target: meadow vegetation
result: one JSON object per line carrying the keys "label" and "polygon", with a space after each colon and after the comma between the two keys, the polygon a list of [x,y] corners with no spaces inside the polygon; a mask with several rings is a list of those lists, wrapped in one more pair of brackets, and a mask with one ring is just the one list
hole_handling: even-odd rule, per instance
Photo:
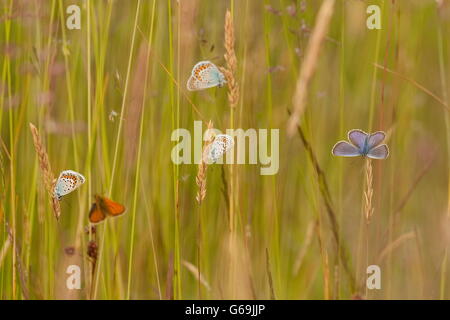
{"label": "meadow vegetation", "polygon": [[[0,299],[355,299],[450,299],[448,248],[450,241],[450,6],[448,1],[420,0],[132,0],[73,0],[1,0],[0,5]],[[193,129],[195,119],[203,121],[203,128],[280,129],[278,174],[261,176],[259,164],[173,164],[171,132],[178,128]],[[333,157],[332,146],[356,127],[368,132],[385,130],[391,155],[384,161]],[[194,64],[207,59],[220,67],[228,83],[223,87],[191,92],[185,88]],[[121,216],[91,226],[87,217],[96,193],[123,204],[128,210]],[[67,168],[84,174],[87,182],[58,202],[52,196],[54,180]],[[382,273],[381,290],[366,290],[367,265],[379,265]],[[66,8],[73,3],[81,7],[81,30],[66,28]],[[381,7],[381,29],[368,30],[366,9],[371,3]],[[68,265],[81,266],[81,290],[69,290],[66,285]]]}

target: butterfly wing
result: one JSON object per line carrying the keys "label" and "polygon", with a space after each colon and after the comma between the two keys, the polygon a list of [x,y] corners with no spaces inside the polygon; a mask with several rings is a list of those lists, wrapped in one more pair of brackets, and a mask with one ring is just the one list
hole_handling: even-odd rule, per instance
{"label": "butterfly wing", "polygon": [[192,75],[188,80],[187,83],[187,89],[190,91],[196,91],[208,88],[207,83],[203,81]]}
{"label": "butterfly wing", "polygon": [[368,145],[369,149],[373,148],[379,145],[385,138],[385,133],[381,131],[376,132],[371,134],[370,135],[368,139]]}
{"label": "butterfly wing", "polygon": [[215,141],[211,144],[208,155],[208,160],[210,163],[214,163],[220,158],[221,158],[224,153],[224,145],[220,142]]}
{"label": "butterfly wing", "polygon": [[367,155],[367,157],[374,159],[385,159],[387,158],[389,154],[389,150],[387,145],[386,144],[382,144],[382,145],[377,146],[374,148],[370,149]]}
{"label": "butterfly wing", "polygon": [[209,161],[214,163],[215,162],[220,158],[234,146],[234,141],[232,137],[228,135],[220,134],[222,135],[217,135],[215,139],[211,145],[208,155],[208,159]]}
{"label": "butterfly wing", "polygon": [[232,137],[228,135],[222,134],[221,135],[217,135],[215,140],[219,141],[224,146],[225,152],[229,151],[234,145],[234,141]]}
{"label": "butterfly wing", "polygon": [[348,132],[348,140],[355,146],[360,150],[363,150],[366,142],[366,138],[368,137],[368,134],[365,132],[359,129],[353,129]]}
{"label": "butterfly wing", "polygon": [[89,213],[89,221],[92,223],[98,223],[102,221],[106,218],[106,215],[97,204],[98,203],[93,203]]}
{"label": "butterfly wing", "polygon": [[218,67],[211,62],[205,62],[207,63],[205,69],[200,72],[201,76],[205,79],[210,86],[217,86],[221,87],[225,82],[226,84],[225,78],[223,74],[218,68]]}
{"label": "butterfly wing", "polygon": [[84,176],[77,172],[70,170],[62,171],[55,185],[54,193],[56,198],[61,199],[61,197],[70,193],[76,189],[83,184],[85,180]]}
{"label": "butterfly wing", "polygon": [[125,212],[125,208],[123,205],[105,197],[99,197],[99,201],[101,209],[109,216],[118,216],[124,213]]}
{"label": "butterfly wing", "polygon": [[336,156],[350,157],[354,157],[362,155],[360,151],[357,147],[346,141],[338,141],[334,146],[332,150],[332,154]]}
{"label": "butterfly wing", "polygon": [[105,216],[118,216],[125,212],[125,207],[119,203],[105,197],[102,197],[98,195],[95,196],[95,201],[102,212]]}
{"label": "butterfly wing", "polygon": [[212,62],[208,61],[201,61],[194,66],[191,76],[188,80],[187,85],[187,89],[190,91],[195,91],[199,90],[213,87],[218,86],[222,86],[226,82],[223,74],[219,70]]}

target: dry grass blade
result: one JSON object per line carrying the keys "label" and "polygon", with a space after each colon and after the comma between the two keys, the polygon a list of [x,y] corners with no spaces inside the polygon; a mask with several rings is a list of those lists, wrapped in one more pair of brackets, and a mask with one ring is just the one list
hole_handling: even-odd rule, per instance
{"label": "dry grass blade", "polygon": [[1,250],[0,251],[0,268],[2,267],[3,263],[3,262],[8,251],[11,246],[11,242],[8,236],[5,241],[3,245]]}
{"label": "dry grass blade", "polygon": [[328,254],[324,244],[323,237],[320,224],[320,220],[318,220],[317,227],[318,228],[314,228],[317,234],[317,236],[319,247],[320,254],[322,259],[323,279],[323,290],[324,298],[325,300],[329,300],[329,278],[330,280],[329,273]]}
{"label": "dry grass blade", "polygon": [[417,186],[425,175],[430,169],[435,159],[435,155],[433,153],[433,155],[427,163],[423,168],[417,175],[413,182],[411,183],[410,187],[397,207],[393,214],[395,219],[398,218],[398,217],[412,195]]}
{"label": "dry grass blade", "polygon": [[225,48],[226,52],[224,56],[227,66],[227,68],[220,68],[224,74],[229,88],[228,97],[229,103],[231,108],[235,108],[237,106],[239,99],[239,88],[238,84],[236,80],[237,60],[234,47],[235,40],[233,20],[231,14],[229,10],[227,10],[225,18]]}
{"label": "dry grass blade", "polygon": [[7,156],[10,161],[11,159],[11,157],[7,148],[2,138],[0,136],[0,143],[2,147],[2,148]]}
{"label": "dry grass blade", "polygon": [[[200,163],[198,167],[198,172],[196,178],[196,183],[198,187],[197,195],[196,196],[196,200],[200,205],[206,196],[207,165],[208,166],[206,159],[209,148],[208,148],[210,144],[211,144],[213,140],[212,134],[209,140],[205,142],[202,152],[202,155]],[[211,120],[208,124],[208,130],[212,130],[213,126],[213,124]]]}
{"label": "dry grass blade", "polygon": [[51,194],[52,192],[53,181],[54,177],[51,169],[47,153],[41,139],[38,131],[36,127],[31,123],[29,125],[31,131],[36,152],[38,156],[39,164],[41,170],[43,174],[44,182],[46,188]]}
{"label": "dry grass blade", "polygon": [[166,281],[166,291],[165,296],[166,300],[173,300],[174,298],[173,286],[174,268],[174,260],[173,253],[171,253],[169,257],[167,272]]}
{"label": "dry grass blade", "polygon": [[[188,101],[192,108],[195,113],[199,116],[202,121],[205,121],[205,118],[193,102],[185,92],[184,90],[180,90],[184,98]],[[176,86],[179,90],[180,88],[180,86],[178,82],[164,64],[159,61],[158,61],[163,70],[165,71],[171,80]]]}
{"label": "dry grass blade", "polygon": [[45,187],[48,193],[51,198],[51,202],[52,206],[56,219],[59,219],[61,213],[59,201],[53,197],[54,175],[51,168],[49,160],[48,155],[42,141],[37,128],[31,123],[29,123],[30,128],[33,138],[36,153],[38,157],[39,165],[43,178]]}
{"label": "dry grass blade", "polygon": [[365,198],[364,210],[367,224],[370,223],[370,220],[374,212],[374,209],[372,205],[373,193],[373,170],[372,163],[370,159],[367,159],[366,164],[365,176],[366,182],[366,189],[364,192],[364,200]]}
{"label": "dry grass blade", "polygon": [[330,298],[330,273],[329,262],[328,253],[326,249],[325,249],[323,253],[324,281],[324,298],[325,300],[329,300]]}
{"label": "dry grass blade", "polygon": [[196,200],[200,205],[206,196],[206,184],[207,164],[206,162],[202,160],[198,167],[198,172],[196,178],[196,183],[198,187],[197,195],[196,196]]}
{"label": "dry grass blade", "polygon": [[[433,151],[433,153],[428,161],[425,165],[410,184],[409,188],[396,208],[392,215],[393,215],[393,224],[397,223],[401,216],[401,214],[404,208],[412,196],[417,187],[423,178],[425,176],[432,166],[436,157],[435,153]],[[386,230],[385,233],[385,237],[387,237],[390,230]]]}
{"label": "dry grass blade", "polygon": [[200,273],[197,267],[191,263],[187,261],[183,260],[182,263],[193,275],[209,292],[211,289],[210,285],[206,280],[202,273]]}
{"label": "dry grass blade", "polygon": [[288,134],[291,138],[294,134],[299,120],[305,109],[309,83],[313,75],[318,59],[320,47],[325,38],[332,15],[335,0],[325,0],[321,5],[311,37],[308,43],[304,60],[302,64],[299,76],[297,80],[295,94],[294,92],[293,102],[294,110],[288,122]]}
{"label": "dry grass blade", "polygon": [[270,296],[271,300],[275,300],[276,298],[273,284],[273,280],[271,270],[270,263],[269,252],[267,248],[266,249],[266,267],[269,284],[270,292]]}
{"label": "dry grass blade", "polygon": [[[23,271],[23,266],[21,258],[21,254],[20,245],[16,243],[14,246],[13,246],[15,250],[14,254],[16,258],[16,261],[14,266],[19,274],[19,278],[23,296],[27,301],[30,297],[29,296],[29,291],[27,285],[27,274],[26,276],[24,269]],[[5,225],[8,236],[10,243],[15,243],[14,238],[15,236],[12,230],[9,226],[9,224],[5,222]]]}
{"label": "dry grass blade", "polygon": [[[350,287],[353,292],[356,288],[356,281],[349,261],[348,260],[346,249],[341,240],[339,232],[339,227],[336,213],[333,207],[327,181],[324,173],[313,150],[311,145],[302,129],[299,125],[296,125],[298,133],[308,155],[308,157],[314,168],[316,174],[319,187],[319,190],[325,205],[327,214],[331,225],[331,229],[338,253],[340,261],[342,264],[350,283]],[[287,114],[290,114],[289,109]]]}
{"label": "dry grass blade", "polygon": [[410,78],[400,73],[385,67],[376,63],[374,65],[378,68],[382,69],[385,71],[400,77],[401,78],[409,82],[416,87],[431,97],[436,101],[442,106],[444,107],[446,111],[450,111],[450,108],[446,102],[428,89],[413,79]]}
{"label": "dry grass blade", "polygon": [[[230,202],[229,187],[225,170],[225,168],[222,164],[221,169],[221,177],[223,186],[222,187],[222,193],[224,197],[225,203],[227,208],[227,212],[229,212],[230,208]],[[229,219],[229,217],[227,214],[227,219]]]}
{"label": "dry grass blade", "polygon": [[415,232],[411,231],[400,236],[395,240],[388,244],[381,252],[378,257],[378,264],[381,264],[386,256],[391,252],[401,245],[404,242],[410,239],[412,239],[416,237],[416,236]]}
{"label": "dry grass blade", "polygon": [[303,263],[304,259],[305,256],[312,242],[314,231],[317,227],[317,221],[314,221],[310,222],[307,228],[304,244],[301,249],[296,259],[293,269],[293,276],[297,275]]}

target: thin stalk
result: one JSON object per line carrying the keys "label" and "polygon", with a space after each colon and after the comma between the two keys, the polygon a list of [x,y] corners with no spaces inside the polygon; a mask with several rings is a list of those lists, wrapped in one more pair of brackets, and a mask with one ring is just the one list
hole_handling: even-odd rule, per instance
{"label": "thin stalk", "polygon": [[[448,89],[446,75],[447,70],[445,65],[444,54],[444,46],[443,44],[444,40],[442,30],[443,26],[441,21],[439,21],[437,30],[438,34],[438,47],[439,63],[440,79],[441,83],[443,100],[444,104],[448,106]],[[448,249],[448,240],[445,247],[445,252],[441,267],[440,292],[440,298],[441,300],[445,299],[445,289],[447,269]],[[444,113],[446,131],[447,145],[447,157],[450,159],[450,114],[447,112]],[[447,199],[447,220],[450,219],[450,167],[448,168],[447,189],[448,194]],[[450,164],[450,160],[448,161]]]}
{"label": "thin stalk", "polygon": [[[138,0],[136,10],[132,37],[130,51],[128,61],[127,71],[125,83],[124,92],[122,100],[121,110],[119,120],[119,126],[116,138],[115,151],[114,150],[113,165],[111,175],[108,195],[111,196],[113,187],[118,155],[119,143],[120,141],[123,122],[123,117],[125,108],[128,89],[129,79],[134,49],[135,38],[136,34],[137,27],[137,23],[140,11],[141,0]],[[93,299],[95,299],[97,295],[98,285],[104,248],[105,238],[107,231],[108,224],[108,220],[105,220],[101,243],[99,247],[99,254],[98,265],[96,269],[96,273],[95,282],[93,293]]]}
{"label": "thin stalk", "polygon": [[[180,246],[179,223],[179,176],[179,169],[175,163],[172,165],[173,175],[174,205],[174,238],[175,248],[174,271],[174,275],[173,279],[174,283],[174,299],[181,299],[181,259]],[[168,25],[169,45],[169,73],[173,75],[174,67],[173,59],[174,55],[172,21],[172,15],[171,0],[167,0]],[[179,113],[174,110],[178,111],[179,95],[179,88],[177,91],[177,100],[175,103],[175,95],[173,83],[169,83],[169,91],[172,114],[172,129],[175,130],[177,125],[179,122]],[[180,17],[178,11],[178,19]],[[177,83],[179,83],[179,79],[177,79]],[[177,78],[179,75],[177,71]]]}
{"label": "thin stalk", "polygon": [[136,168],[134,188],[133,206],[132,213],[132,224],[130,236],[130,249],[128,265],[128,279],[127,292],[126,299],[129,300],[131,293],[131,284],[132,266],[134,245],[135,233],[135,225],[137,205],[137,197],[139,189],[138,187],[140,174],[142,149],[143,134],[145,115],[145,103],[147,94],[147,90],[149,69],[150,55],[153,35],[153,31],[155,12],[156,0],[153,0],[152,12],[152,16],[149,30],[148,39],[148,43],[146,59],[146,70],[144,84],[144,92],[142,100],[142,112],[141,116],[138,149],[136,164]]}
{"label": "thin stalk", "polygon": [[[369,132],[372,130],[374,114],[375,110],[375,102],[376,88],[377,80],[376,82],[378,72],[377,68],[374,68],[372,77],[371,98],[370,96],[369,118],[368,128]],[[377,61],[379,56],[380,48],[380,44],[381,40],[382,30],[377,30],[377,34],[375,51],[374,56],[374,61]],[[381,11],[383,14],[384,8],[384,0],[382,0],[381,3]]]}
{"label": "thin stalk", "polygon": [[[279,221],[277,204],[276,200],[277,198],[276,179],[276,175],[272,175],[271,180],[271,184],[272,190],[270,191],[273,196],[274,203],[272,208],[273,212],[274,219],[273,223],[274,233],[274,251],[275,263],[274,270],[275,268],[276,279],[278,284],[282,284],[280,269],[280,244]],[[271,48],[270,39],[270,35],[272,30],[271,26],[272,26],[271,22],[270,15],[266,10],[264,14],[264,36],[266,53],[265,56],[268,71],[272,66],[271,55],[270,46]],[[272,78],[272,73],[269,72],[267,79],[267,97],[266,101],[267,115],[271,127],[273,127],[273,101]],[[267,1],[264,2],[268,5]]]}

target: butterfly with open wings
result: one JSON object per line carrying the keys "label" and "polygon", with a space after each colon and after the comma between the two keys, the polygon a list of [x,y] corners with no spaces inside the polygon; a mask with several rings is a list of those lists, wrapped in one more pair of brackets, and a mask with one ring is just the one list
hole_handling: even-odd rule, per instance
{"label": "butterfly with open wings", "polygon": [[114,217],[122,215],[125,211],[125,207],[123,205],[116,202],[108,198],[97,195],[95,195],[95,202],[93,203],[89,213],[89,221],[94,224],[99,223],[106,219],[108,217]]}
{"label": "butterfly with open wings", "polygon": [[336,156],[351,157],[364,156],[373,159],[386,159],[389,154],[389,149],[387,145],[382,143],[386,136],[384,132],[380,131],[373,133],[369,134],[359,129],[354,129],[348,132],[348,141],[340,141],[335,144],[332,150],[332,154]]}

